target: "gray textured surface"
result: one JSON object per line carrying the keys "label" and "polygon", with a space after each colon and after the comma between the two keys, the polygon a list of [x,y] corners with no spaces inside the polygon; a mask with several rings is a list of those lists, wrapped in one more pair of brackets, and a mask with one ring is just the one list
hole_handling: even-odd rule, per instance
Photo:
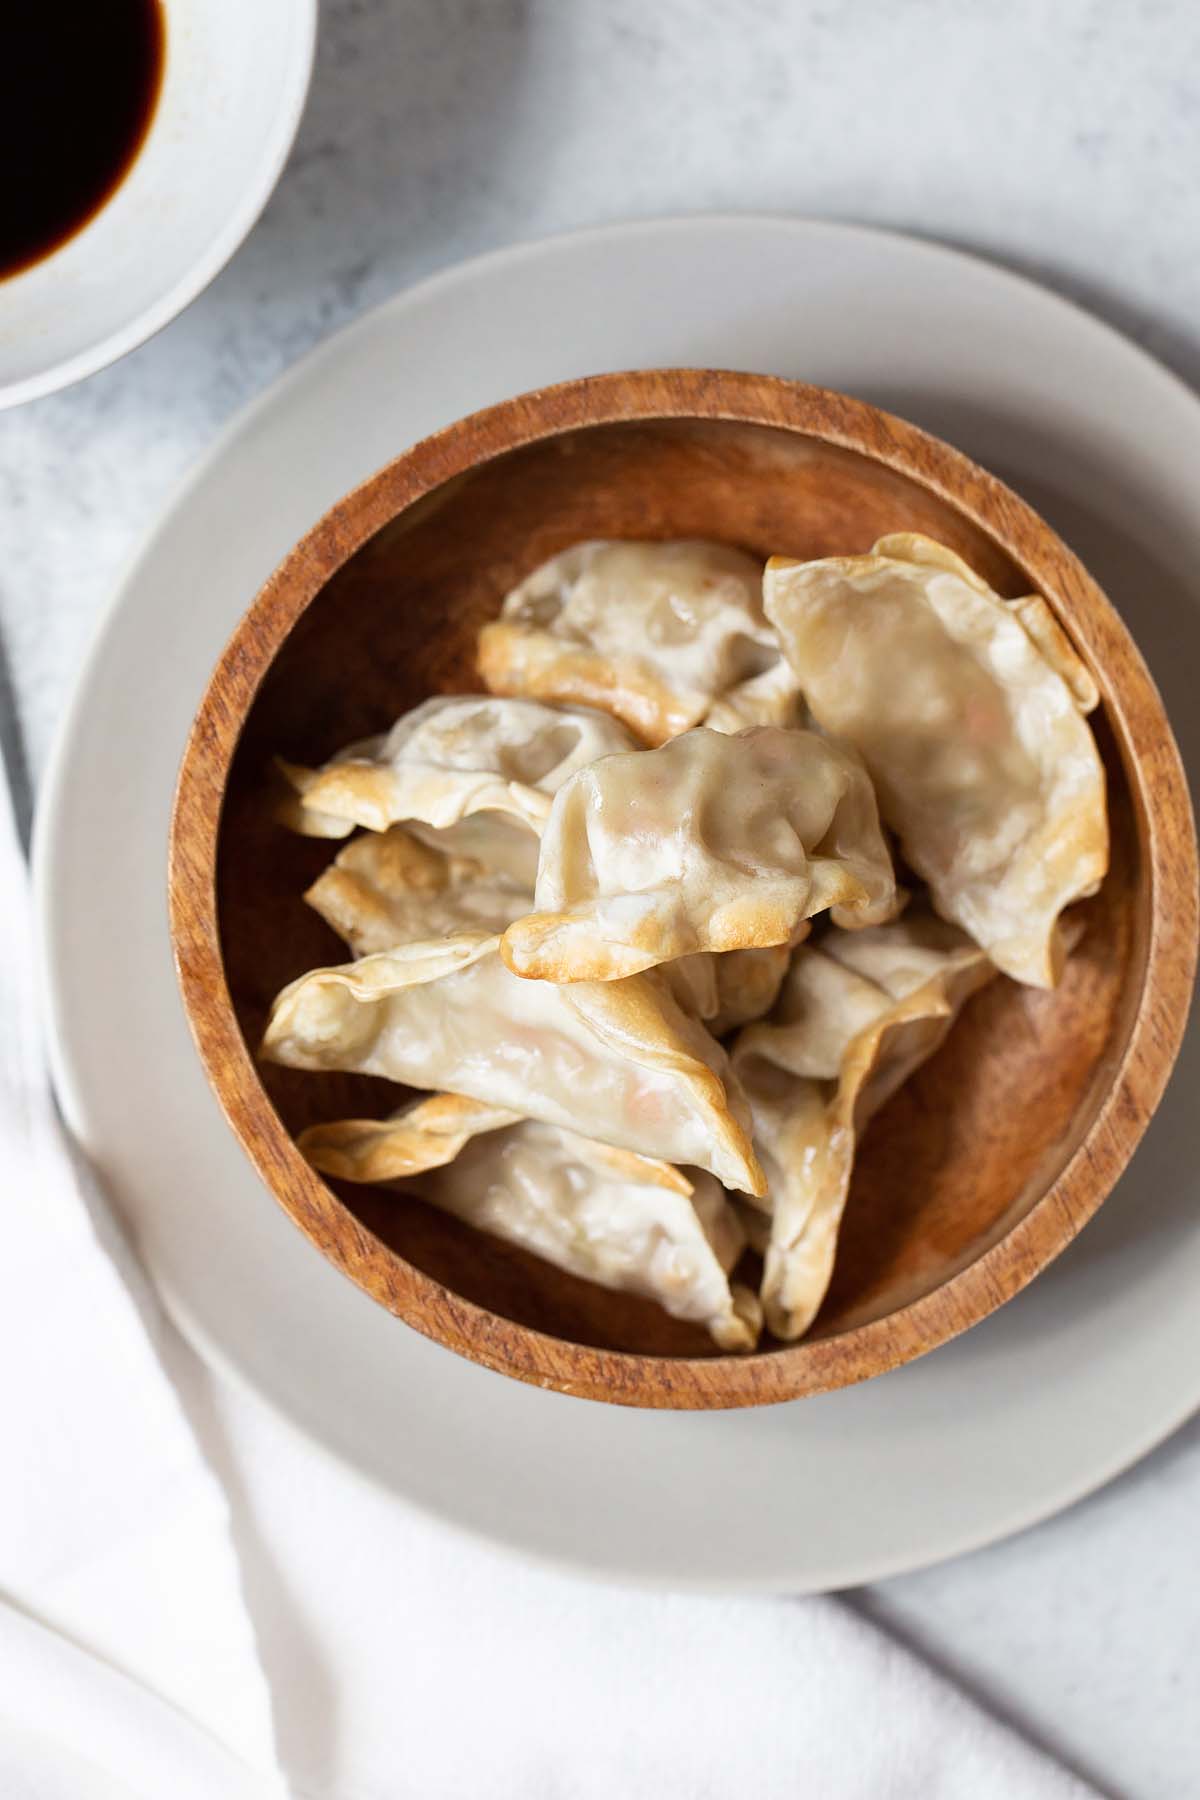
{"label": "gray textured surface", "polygon": [[[121,566],[177,481],[224,420],[313,342],[402,284],[467,253],[552,231],[611,219],[722,208],[776,210],[881,222],[980,250],[1082,299],[1194,380],[1200,377],[1200,11],[1187,1],[1020,0],[1000,9],[935,0],[849,0],[823,6],[679,0],[327,0],[313,94],[290,167],[258,230],[206,295],[156,340],[89,384],[0,418],[0,717],[9,754],[16,748],[10,680],[25,754],[35,782],[93,622]],[[1049,1526],[955,1565],[888,1584],[856,1599],[1110,1792],[1148,1797],[1200,1793],[1194,1676],[1200,1644],[1196,1562],[1200,1427],[1193,1425],[1136,1472]]]}

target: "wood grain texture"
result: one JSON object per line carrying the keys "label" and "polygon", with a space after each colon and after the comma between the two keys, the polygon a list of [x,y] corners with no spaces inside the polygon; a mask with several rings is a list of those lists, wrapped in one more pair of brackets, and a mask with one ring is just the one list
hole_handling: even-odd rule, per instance
{"label": "wood grain texture", "polygon": [[[1182,768],[1158,694],[1123,624],[1072,553],[1014,493],[956,452],[904,422],[840,394],[765,377],[721,372],[654,371],[592,378],[525,396],[468,419],[415,446],[338,504],[293,551],[255,599],[218,664],[190,736],[178,787],[170,854],[171,923],[179,976],[200,1054],[230,1122],[272,1193],[319,1250],[383,1305],[429,1336],[494,1369],[565,1392],[641,1406],[714,1408],[784,1400],[856,1381],[906,1362],[976,1322],[1020,1289],[1064,1247],[1112,1188],[1158,1102],[1182,1035],[1194,978],[1197,931],[1197,845]],[[293,837],[271,821],[264,789],[274,752],[311,765],[434,692],[474,688],[474,635],[508,588],[546,557],[584,536],[715,537],[757,552],[808,557],[861,550],[889,530],[923,530],[956,548],[1004,595],[1043,592],[1096,675],[1104,701],[1095,723],[1109,772],[1114,862],[1061,988],[1049,995],[998,981],[972,1001],[942,1052],[879,1114],[860,1151],[832,1290],[809,1339],[736,1359],[647,1303],[590,1287],[408,1199],[322,1180],[295,1151],[292,1134],[313,1121],[392,1109],[402,1091],[380,1081],[256,1066],[253,1054],[273,994],[303,969],[346,957],[343,948],[300,897],[336,846]]]}

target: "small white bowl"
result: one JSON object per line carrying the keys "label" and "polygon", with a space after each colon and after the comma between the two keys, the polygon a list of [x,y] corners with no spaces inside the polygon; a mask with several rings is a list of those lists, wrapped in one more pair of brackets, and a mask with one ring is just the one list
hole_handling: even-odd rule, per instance
{"label": "small white bowl", "polygon": [[167,27],[162,91],[145,142],[115,194],[86,226],[51,255],[0,285],[0,409],[49,393],[99,370],[143,342],[186,307],[225,265],[254,224],[277,181],[298,127],[310,79],[316,36],[317,0],[161,0]]}

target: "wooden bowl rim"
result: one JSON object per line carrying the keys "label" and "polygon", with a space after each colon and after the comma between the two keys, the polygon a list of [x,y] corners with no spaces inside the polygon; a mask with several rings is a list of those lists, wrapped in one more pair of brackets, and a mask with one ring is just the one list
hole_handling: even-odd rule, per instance
{"label": "wooden bowl rim", "polygon": [[[495,1371],[576,1396],[647,1407],[710,1409],[776,1402],[819,1393],[888,1371],[949,1340],[1015,1295],[1068,1244],[1109,1193],[1149,1122],[1170,1074],[1186,1023],[1197,952],[1197,858],[1195,829],[1183,766],[1158,690],[1120,617],[1072,552],[1023,500],[957,450],[894,415],[830,389],[746,372],[664,369],[597,375],[537,390],[472,414],[409,448],[331,507],[268,578],[231,636],[205,691],[185,748],[170,828],[168,891],[172,943],[185,1009],[207,1076],[237,1137],[277,1202],[323,1253],[371,1296],[427,1336]],[[240,733],[264,676],[292,626],[326,583],[368,539],[421,496],[509,451],[580,428],[670,419],[732,422],[783,429],[864,455],[934,493],[991,538],[1046,597],[1093,665],[1110,718],[1154,802],[1148,809],[1131,783],[1147,860],[1150,900],[1140,999],[1128,1038],[1089,1129],[1056,1179],[1001,1239],[942,1284],[890,1314],[825,1337],[744,1357],[679,1358],[596,1349],[536,1331],[462,1298],[400,1257],[361,1225],[299,1153],[267,1096],[237,1022],[226,981],[218,927],[216,877],[222,799]],[[1119,692],[1107,680],[1111,668],[1123,671]]]}

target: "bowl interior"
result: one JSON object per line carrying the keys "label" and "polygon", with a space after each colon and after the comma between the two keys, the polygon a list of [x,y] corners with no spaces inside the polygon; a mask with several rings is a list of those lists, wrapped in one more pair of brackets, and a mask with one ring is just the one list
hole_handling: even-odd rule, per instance
{"label": "bowl interior", "polygon": [[[218,855],[219,924],[228,982],[241,1029],[253,1050],[277,990],[307,968],[346,960],[347,951],[300,897],[338,845],[296,838],[272,822],[267,795],[272,754],[310,764],[377,730],[430,693],[475,689],[474,640],[506,590],[540,561],[579,538],[704,536],[802,558],[863,549],[887,530],[920,529],[955,547],[1006,597],[1029,591],[1031,580],[948,501],[866,457],[790,431],[723,421],[668,420],[577,429],[509,453],[439,487],[379,531],[327,582],[284,642],[251,708],[227,784]],[[1093,719],[1109,770],[1113,868],[1099,896],[1079,909],[1086,931],[1059,990],[1047,995],[1000,979],[973,999],[944,1048],[874,1120],[860,1149],[833,1284],[812,1335],[819,1338],[883,1317],[942,1284],[1001,1237],[1047,1189],[1087,1131],[1127,1037],[1140,994],[1147,882],[1131,788],[1103,708]],[[651,1303],[607,1293],[471,1231],[422,1204],[380,1190],[330,1182],[343,1204],[376,1238],[451,1290],[506,1318],[572,1342],[632,1352],[703,1357],[715,1353],[703,1331],[667,1319]],[[380,1115],[397,1105],[404,1091],[370,1078],[297,1072],[263,1064],[260,1076],[289,1133],[332,1117]]]}

